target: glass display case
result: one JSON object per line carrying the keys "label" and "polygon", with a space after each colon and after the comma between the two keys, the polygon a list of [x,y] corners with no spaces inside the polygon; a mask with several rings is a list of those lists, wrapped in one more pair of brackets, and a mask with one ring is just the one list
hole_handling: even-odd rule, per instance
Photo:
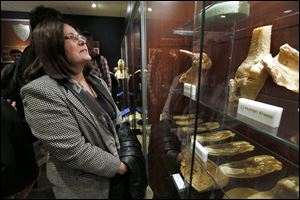
{"label": "glass display case", "polygon": [[[299,68],[299,2],[253,2],[206,2],[199,14],[205,19],[199,26],[202,32],[199,43],[201,52],[207,54],[212,62],[212,67],[206,70],[203,64],[199,75],[200,79],[196,92],[199,96],[194,99],[199,102],[197,115],[205,121],[217,122],[221,125],[216,131],[231,131],[231,136],[215,142],[207,142],[198,130],[194,138],[207,150],[208,158],[206,165],[211,161],[218,166],[215,175],[206,167],[216,185],[212,187],[222,192],[217,198],[298,198],[299,194]],[[211,134],[216,134],[213,130]]]}
{"label": "glass display case", "polygon": [[[139,128],[143,134],[144,153],[148,161],[147,165],[149,185],[155,198],[299,198],[299,40],[299,1],[195,1],[148,2],[136,2],[129,19],[123,42],[122,55],[131,76],[128,82],[128,103],[133,115],[134,127]],[[141,123],[136,126],[136,118]],[[137,110],[140,115],[136,115]]]}

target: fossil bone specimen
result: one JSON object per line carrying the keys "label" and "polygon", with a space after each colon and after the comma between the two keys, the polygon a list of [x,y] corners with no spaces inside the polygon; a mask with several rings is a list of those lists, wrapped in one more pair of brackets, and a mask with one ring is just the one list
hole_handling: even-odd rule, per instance
{"label": "fossil bone specimen", "polygon": [[[192,57],[192,66],[180,77],[179,82],[184,83],[189,83],[193,85],[198,85],[198,70],[200,59],[200,53],[195,53],[185,50],[181,50],[180,48],[180,52],[184,53],[184,54],[189,56]],[[212,61],[211,60],[207,55],[207,54],[203,52],[202,55],[202,69],[210,69],[212,65]]]}
{"label": "fossil bone specimen", "polygon": [[[243,97],[248,99],[255,100],[258,94],[262,88],[269,74],[260,61],[265,56],[270,53],[271,36],[272,24],[267,26],[260,27],[254,29],[252,35],[250,47],[246,58],[238,68],[234,79],[230,79],[229,84],[229,100],[230,102],[238,100],[239,97]],[[238,89],[240,93],[240,96],[237,95]]]}
{"label": "fossil bone specimen", "polygon": [[[224,175],[219,169],[217,165],[212,161],[208,160],[205,165],[200,163],[199,159],[195,159],[193,169],[193,174],[192,185],[198,192],[207,191],[215,189],[217,189],[220,187],[224,187],[228,184],[229,180],[229,178],[225,176]],[[181,162],[181,167],[180,169],[181,173],[186,181],[189,182],[190,180],[191,158],[190,160],[191,155],[186,155],[192,153],[188,151],[186,151],[184,157],[184,158]],[[212,180],[211,175],[218,184],[218,186],[214,184],[214,181]],[[206,169],[210,174],[211,176],[209,176],[203,167],[207,168]]]}
{"label": "fossil bone specimen", "polygon": [[262,175],[270,173],[277,170],[281,170],[282,168],[282,163],[274,158],[273,156],[267,155],[259,155],[261,156],[257,156],[251,157],[245,160],[236,161],[220,165],[219,167],[223,173],[227,176],[235,178],[250,178],[262,176]]}
{"label": "fossil bone specimen", "polygon": [[[196,121],[196,119],[190,119],[186,120],[175,120],[175,124],[179,126],[187,126],[194,125]],[[197,124],[203,123],[203,120],[200,118],[197,119]]]}
{"label": "fossil bone specimen", "polygon": [[241,188],[243,187],[235,188],[231,189],[226,192],[223,198],[223,199],[227,199],[227,197],[230,199],[298,199],[299,197],[299,177],[288,177],[278,181],[274,187],[271,190],[260,192],[254,189],[250,188]]}
{"label": "fossil bone specimen", "polygon": [[235,135],[236,134],[231,131],[227,130],[222,130],[220,131],[216,131],[207,133],[203,133],[199,135],[196,136],[196,140],[200,142],[200,143],[203,142],[213,142],[220,141],[226,139],[230,137],[234,137]]}
{"label": "fossil bone specimen", "polygon": [[118,66],[114,68],[114,73],[115,71],[114,77],[115,75],[116,79],[129,79],[131,75],[128,74],[128,69],[129,68],[125,67],[124,61],[121,59],[119,59],[117,63],[118,65]]}
{"label": "fossil bone specimen", "polygon": [[248,197],[248,199],[299,199],[299,177],[287,177],[277,182],[277,183],[274,188],[273,188],[269,191],[263,192],[259,192]]}
{"label": "fossil bone specimen", "polygon": [[[206,123],[202,123],[198,125],[196,132],[199,133],[211,130],[216,129],[220,127],[220,124],[217,122],[204,122]],[[194,127],[181,127],[180,130],[184,133],[192,133],[194,131]]]}
{"label": "fossil bone specimen", "polygon": [[272,58],[271,54],[269,54],[262,59],[262,63],[265,67],[272,77],[274,82],[279,85],[284,87],[294,92],[299,93],[299,53],[298,51],[287,44],[283,44],[280,48],[278,55],[276,55],[274,59]]}
{"label": "fossil bone specimen", "polygon": [[195,119],[195,116],[197,115],[193,114],[187,114],[185,115],[174,115],[173,118],[175,120],[184,120]]}
{"label": "fossil bone specimen", "polygon": [[209,156],[210,155],[217,156],[231,156],[249,151],[253,151],[255,147],[248,142],[244,141],[236,141],[232,142],[223,144],[209,145],[203,147],[208,151]]}
{"label": "fossil bone specimen", "polygon": [[227,191],[226,192],[224,196],[223,195],[223,199],[246,199],[250,196],[258,192],[257,190],[251,188],[237,187],[239,188],[234,188]]}

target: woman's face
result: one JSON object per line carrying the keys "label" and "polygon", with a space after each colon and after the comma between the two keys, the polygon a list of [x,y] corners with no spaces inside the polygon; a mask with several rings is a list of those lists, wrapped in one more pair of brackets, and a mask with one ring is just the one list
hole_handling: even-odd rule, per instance
{"label": "woman's face", "polygon": [[64,25],[64,36],[65,40],[64,44],[64,48],[67,59],[72,65],[76,67],[78,66],[83,67],[87,62],[91,60],[91,58],[89,54],[88,49],[86,45],[86,41],[84,37],[78,34],[78,33],[72,26],[65,24]]}

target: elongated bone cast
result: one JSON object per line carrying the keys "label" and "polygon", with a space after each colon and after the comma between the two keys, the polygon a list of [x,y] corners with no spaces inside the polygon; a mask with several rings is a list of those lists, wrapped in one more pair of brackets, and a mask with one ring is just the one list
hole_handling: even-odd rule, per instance
{"label": "elongated bone cast", "polygon": [[[192,57],[193,63],[192,61],[192,66],[180,77],[179,82],[184,83],[189,83],[193,85],[197,85],[198,83],[198,68],[200,60],[200,53],[195,53],[185,50],[180,50],[180,52],[181,52],[191,57]],[[212,65],[212,62],[210,58],[204,53],[202,53],[203,58],[202,59],[202,69],[210,69]]]}
{"label": "elongated bone cast", "polygon": [[284,87],[294,92],[299,93],[299,53],[298,51],[287,44],[285,44],[280,47],[280,51],[277,56],[276,55],[274,59],[270,54],[265,57],[262,59],[262,63],[265,67],[272,77],[274,82],[279,85]]}
{"label": "elongated bone cast", "polygon": [[[249,99],[255,100],[258,94],[264,85],[265,81],[269,75],[267,71],[264,67],[260,62],[263,57],[270,53],[271,34],[272,28],[272,24],[267,26],[260,27],[253,30],[251,42],[248,54],[246,58],[238,68],[234,79],[230,79],[229,84],[229,101],[233,101],[238,100],[239,97],[243,97]],[[237,96],[238,89],[240,92],[240,96]]]}

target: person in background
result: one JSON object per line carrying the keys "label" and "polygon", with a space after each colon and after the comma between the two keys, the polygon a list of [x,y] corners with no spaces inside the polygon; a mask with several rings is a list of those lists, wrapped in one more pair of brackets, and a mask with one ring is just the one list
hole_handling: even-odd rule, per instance
{"label": "person in background", "polygon": [[[104,80],[88,72],[87,65],[91,60],[86,43],[86,38],[80,34],[74,26],[58,20],[44,20],[35,29],[32,34],[32,41],[36,58],[25,72],[28,83],[22,87],[21,92],[26,119],[34,135],[44,143],[49,152],[49,158],[47,162],[47,176],[52,185],[54,193],[56,198],[76,198],[95,199],[112,197],[110,195],[121,195],[121,191],[131,192],[121,197],[144,198],[147,180],[142,152],[137,138],[134,142],[134,136],[122,122],[120,113],[112,98],[108,88]],[[119,177],[126,174],[130,177],[124,186],[128,186],[129,190],[120,190],[111,192],[112,188],[113,177]],[[127,143],[135,143],[126,147]]]}
{"label": "person in background", "polygon": [[101,52],[97,52],[93,47],[94,40],[92,35],[87,31],[83,31],[82,34],[84,36],[87,38],[87,45],[89,52],[90,55],[92,59],[91,58],[91,63],[92,67],[91,72],[92,73],[97,76],[103,79],[106,83],[110,91],[112,91],[112,83],[109,66],[107,62],[107,60],[102,54],[101,56]]}
{"label": "person in background", "polygon": [[10,51],[10,55],[12,59],[14,62],[21,58],[22,54],[22,51],[21,51],[17,49],[14,49]]}
{"label": "person in background", "polygon": [[[7,75],[1,76],[1,96],[12,101],[16,101],[17,111],[23,119],[24,117],[24,113],[22,103],[20,96],[20,89],[24,84],[25,81],[23,75],[25,69],[34,61],[35,57],[31,43],[30,45],[26,47],[20,59],[15,62],[12,69],[13,73]],[[37,7],[30,11],[29,16],[31,30],[32,32],[39,23],[47,18],[63,20],[64,18],[62,14],[58,11],[52,8],[45,7],[41,5]]]}
{"label": "person in background", "polygon": [[[20,88],[24,85],[25,81],[23,74],[26,68],[34,61],[35,57],[35,53],[31,44],[26,47],[20,59],[13,63],[8,73],[2,75],[1,71],[1,96],[11,102],[15,101],[16,105],[17,111],[21,118],[25,123],[24,111],[20,94]],[[30,10],[29,16],[31,31],[33,31],[38,24],[47,18],[52,19],[56,19],[63,20],[64,18],[62,14],[58,11],[52,8],[45,7],[41,5],[42,6],[38,6],[31,11]],[[36,140],[34,137],[31,139]]]}
{"label": "person in background", "polygon": [[13,62],[13,63],[12,63],[5,65],[1,71],[1,80],[3,76],[9,73],[10,73],[11,70],[13,70],[14,63],[15,62],[20,59],[22,55],[22,51],[21,51],[17,49],[14,49],[10,51],[10,56]]}
{"label": "person in background", "polygon": [[13,106],[14,106],[13,102],[12,105],[8,102],[5,99],[1,98],[1,198],[11,198],[24,199],[28,196],[38,176],[39,170],[35,158],[35,156],[31,140],[31,133],[29,127],[24,125],[18,114]]}
{"label": "person in background", "polygon": [[[33,63],[36,56],[33,50],[33,46],[31,44],[26,47],[20,59],[13,63],[11,65],[9,72],[2,75],[2,70],[1,73],[1,101],[5,100],[9,104],[14,105],[16,109],[14,112],[10,111],[5,103],[1,102],[1,160],[5,158],[9,159],[1,163],[1,177],[2,181],[1,190],[1,195],[11,195],[16,192],[35,178],[36,178],[35,174],[39,170],[35,171],[36,167],[32,162],[32,153],[31,149],[32,143],[37,140],[32,134],[30,129],[25,119],[24,111],[22,101],[20,95],[20,90],[25,82],[23,75],[24,70],[32,63]],[[47,18],[63,20],[63,15],[55,9],[49,8],[42,6],[38,6],[29,13],[30,25],[32,32],[38,24]],[[26,191],[30,191],[32,185],[30,185],[21,193],[16,196],[20,198],[24,198],[28,195]],[[2,147],[5,147],[2,142],[6,143],[6,145],[12,144],[14,146],[8,150],[7,148],[2,151]],[[37,149],[34,148],[35,154],[38,155],[40,154]],[[3,134],[6,138],[6,140],[2,140]],[[14,150],[14,154],[9,150]],[[30,139],[28,142],[28,136]]]}

